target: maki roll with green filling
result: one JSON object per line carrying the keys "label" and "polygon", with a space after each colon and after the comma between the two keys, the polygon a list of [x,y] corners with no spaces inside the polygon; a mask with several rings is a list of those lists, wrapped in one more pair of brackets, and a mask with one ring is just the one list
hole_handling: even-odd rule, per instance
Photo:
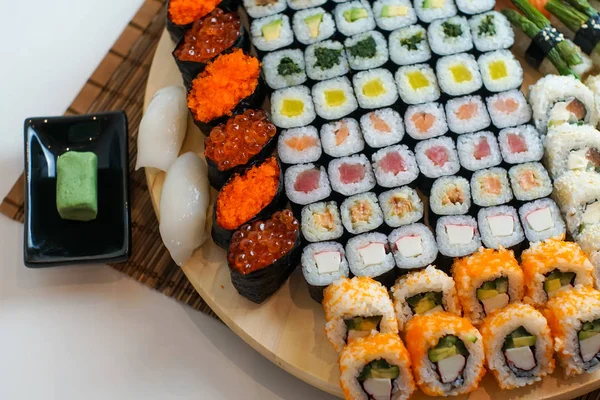
{"label": "maki roll with green filling", "polygon": [[336,202],[330,201],[328,202],[319,202],[308,205],[302,208],[301,215],[301,228],[304,238],[309,242],[318,242],[332,240],[336,240],[342,237],[344,230],[339,210]]}
{"label": "maki roll with green filling", "polygon": [[288,46],[292,44],[294,40],[293,33],[288,15],[277,14],[271,16],[260,18],[252,21],[250,29],[252,41],[255,48],[260,52],[268,52],[280,49]]}
{"label": "maki roll with green filling", "polygon": [[293,18],[293,28],[294,34],[297,40],[304,45],[308,45],[328,39],[336,33],[335,24],[332,15],[320,7],[316,7],[296,12]]}
{"label": "maki roll with green filling", "polygon": [[346,39],[344,44],[350,67],[354,70],[368,70],[374,68],[380,67],[388,61],[388,53],[387,42],[384,36],[380,32],[374,31],[367,32],[355,35]]}
{"label": "maki roll with green filling", "polygon": [[359,234],[371,231],[376,229],[383,224],[383,213],[379,205],[377,197],[374,193],[367,192],[349,197],[340,205],[342,222],[347,231],[353,234]]}
{"label": "maki roll with green filling", "polygon": [[382,30],[386,31],[390,31],[411,25],[416,24],[418,21],[415,11],[410,0],[376,0],[373,4],[373,12],[377,26]]}
{"label": "maki roll with green filling", "polygon": [[376,25],[372,10],[370,5],[367,1],[361,0],[356,0],[354,1],[349,1],[338,4],[334,10],[334,15],[337,28],[339,32],[345,36],[349,36],[375,29]]}
{"label": "maki roll with green filling", "polygon": [[480,14],[481,13],[492,10],[496,4],[496,0],[456,0],[456,6],[459,12],[468,15]]}
{"label": "maki roll with green filling", "polygon": [[324,291],[329,285],[338,280],[349,276],[349,270],[348,263],[345,257],[345,251],[341,244],[334,242],[323,242],[310,244],[304,248],[301,260],[303,275],[307,284],[311,298],[319,303],[323,302]]}
{"label": "maki roll with green filling", "polygon": [[433,52],[438,55],[443,56],[470,51],[473,47],[473,42],[468,22],[466,18],[457,16],[444,19],[436,20],[431,23],[428,28],[428,35],[429,43]]}
{"label": "maki roll with green filling", "polygon": [[396,279],[397,273],[394,257],[390,248],[386,235],[382,233],[374,232],[356,236],[348,240],[346,247],[346,254],[352,274],[357,277],[364,276],[372,278],[387,287],[391,287]]}
{"label": "maki roll with green filling", "polygon": [[271,89],[279,89],[302,84],[307,81],[304,58],[302,51],[298,49],[288,49],[274,52],[267,54],[262,60],[264,76],[267,84]]}
{"label": "maki roll with green filling", "polygon": [[469,23],[475,47],[479,52],[484,52],[511,48],[514,43],[514,32],[507,18],[501,13],[495,11],[491,11],[483,14],[476,15],[470,18]]}
{"label": "maki roll with green filling", "polygon": [[[419,223],[408,225],[396,229],[389,235],[388,239],[393,252],[397,267],[403,270],[410,269],[422,268],[434,262],[438,255],[438,251],[434,236],[428,227]],[[419,300],[413,298],[410,304],[414,307],[418,307]],[[421,305],[416,311],[413,308],[413,312],[418,313],[417,311],[425,312],[425,306]],[[437,303],[432,309],[442,303]]]}
{"label": "maki roll with green filling", "polygon": [[432,55],[427,39],[427,32],[421,25],[413,25],[407,27],[401,28],[392,32],[389,37],[389,48],[390,58],[396,65],[409,65],[427,62],[431,59]]}
{"label": "maki roll with green filling", "polygon": [[273,213],[271,218],[264,221],[259,220],[243,226],[234,233],[227,255],[228,264],[230,269],[232,283],[240,295],[255,303],[260,304],[274,294],[285,282],[299,263],[301,252],[299,228],[299,224],[290,210]]}
{"label": "maki roll with green filling", "polygon": [[325,41],[313,44],[307,47],[305,53],[306,73],[310,79],[319,81],[329,79],[349,73],[349,67],[342,43],[330,40]]}

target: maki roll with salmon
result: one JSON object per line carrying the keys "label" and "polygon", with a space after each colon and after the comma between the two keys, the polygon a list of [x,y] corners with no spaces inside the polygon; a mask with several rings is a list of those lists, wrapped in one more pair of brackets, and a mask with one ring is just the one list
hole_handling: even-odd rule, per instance
{"label": "maki roll with salmon", "polygon": [[593,267],[581,249],[578,244],[555,239],[549,239],[542,242],[532,243],[529,249],[524,251],[521,258],[521,264],[524,272],[526,292],[525,301],[535,306],[542,306],[550,299],[560,291],[570,290],[579,285],[593,287]]}
{"label": "maki roll with salmon", "polygon": [[303,275],[307,283],[310,296],[317,302],[322,303],[324,296],[324,291],[329,285],[338,280],[349,276],[349,270],[348,263],[345,256],[345,250],[341,244],[334,242],[311,243],[303,249],[301,261]]}
{"label": "maki roll with salmon", "polygon": [[195,21],[205,16],[210,13],[220,4],[223,9],[232,8],[228,5],[229,1],[221,2],[221,0],[168,0],[167,5],[167,15],[166,26],[172,40],[176,43],[181,39],[187,27]]}
{"label": "maki roll with salmon", "polygon": [[468,52],[473,49],[473,42],[469,25],[466,17],[457,16],[444,19],[435,20],[428,26],[428,38],[431,49],[436,55],[445,56],[459,53]]}
{"label": "maki roll with salmon", "polygon": [[211,186],[218,190],[226,183],[230,176],[240,168],[255,160],[262,159],[271,154],[275,146],[276,127],[270,122],[263,110],[248,109],[242,113],[229,118],[227,122],[217,126],[211,130],[209,135],[204,141],[205,148],[204,152],[208,167],[208,176]]}
{"label": "maki roll with salmon", "polygon": [[406,325],[406,341],[411,344],[408,348],[411,359],[416,382],[419,387],[426,395],[437,396],[453,396],[467,394],[475,390],[478,386],[485,373],[484,363],[485,359],[481,333],[467,320],[449,312],[438,312],[428,315],[416,315]]}
{"label": "maki roll with salmon", "polygon": [[389,36],[389,49],[391,61],[400,66],[409,65],[428,62],[431,58],[432,54],[427,38],[427,32],[421,25],[412,25],[393,31]]}
{"label": "maki roll with salmon", "polygon": [[538,132],[532,125],[523,125],[518,127],[506,128],[500,131],[498,135],[498,140],[504,162],[508,164],[517,164],[529,162],[536,162],[541,160],[544,155],[544,148]]}
{"label": "maki roll with salmon", "polygon": [[369,191],[375,187],[376,182],[370,162],[364,154],[357,155],[335,159],[330,162],[328,168],[328,173],[332,189],[336,192],[344,196],[349,196]]}
{"label": "maki roll with salmon", "polygon": [[232,283],[240,295],[255,303],[260,304],[274,294],[285,282],[299,263],[301,254],[299,224],[290,210],[277,211],[267,220],[258,220],[250,224],[243,225],[233,236],[228,250],[227,257]]}
{"label": "maki roll with salmon", "polygon": [[496,128],[501,129],[526,124],[531,120],[532,112],[530,107],[525,97],[521,91],[517,90],[512,90],[506,92],[495,94],[487,99],[488,110],[491,117],[492,123]]}
{"label": "maki roll with salmon", "polygon": [[473,201],[477,206],[482,207],[496,206],[506,204],[513,200],[513,195],[506,170],[498,167],[476,171],[471,178],[471,188]]}
{"label": "maki roll with salmon", "polygon": [[390,333],[396,335],[398,331],[398,326],[392,302],[385,287],[378,282],[369,277],[355,277],[351,279],[342,278],[334,282],[325,289],[324,298],[322,303],[326,320],[325,331],[327,338],[337,352],[341,352],[347,344],[365,337],[380,333]]}
{"label": "maki roll with salmon", "polygon": [[410,0],[376,0],[373,4],[373,12],[376,23],[380,30],[387,31],[391,31],[415,24],[419,21],[418,20],[416,13]]}
{"label": "maki roll with salmon", "polygon": [[362,234],[349,239],[346,245],[346,254],[350,267],[351,273],[355,276],[368,276],[388,287],[392,286],[397,276],[397,272],[393,255],[388,242],[387,236],[383,233],[376,232]]}
{"label": "maki roll with salmon", "polygon": [[525,237],[523,229],[519,221],[519,217],[517,211],[513,206],[503,206],[489,207],[480,209],[478,213],[478,222],[479,230],[483,244],[488,248],[495,249],[503,248],[513,250],[519,257],[521,250],[521,245],[524,243]]}
{"label": "maki roll with salmon", "polygon": [[458,295],[466,318],[470,320],[473,324],[478,325],[482,322],[484,317],[496,310],[504,308],[509,304],[521,302],[524,294],[524,275],[512,251],[503,249],[496,250],[480,248],[477,252],[467,257],[456,259],[452,267],[452,275],[456,284]]}
{"label": "maki roll with salmon", "polygon": [[529,385],[541,380],[544,376],[549,375],[554,371],[555,365],[553,357],[553,341],[548,323],[542,314],[531,306],[522,304],[511,304],[505,308],[485,318],[480,330],[483,340],[487,366],[494,376],[502,389],[512,389]]}
{"label": "maki roll with salmon", "polygon": [[410,106],[408,106],[405,116],[406,131],[409,136],[416,141],[429,139],[443,135],[448,132],[448,126],[446,120],[446,116],[442,105],[436,102]]}
{"label": "maki roll with salmon", "polygon": [[389,242],[393,252],[397,267],[404,270],[422,268],[432,263],[436,260],[438,253],[436,242],[431,230],[426,226],[419,223],[403,226],[392,231],[388,237]]}
{"label": "maki roll with salmon", "polygon": [[511,167],[508,173],[515,198],[519,201],[525,202],[534,200],[549,196],[552,192],[553,186],[547,171],[541,163],[525,163]]}
{"label": "maki roll with salmon", "polygon": [[483,84],[482,78],[476,58],[470,54],[461,53],[447,56],[441,58],[437,61],[436,66],[437,76],[441,90],[446,94],[453,97],[474,94],[482,88]]}
{"label": "maki roll with salmon", "polygon": [[421,220],[424,214],[424,205],[416,190],[405,185],[404,187],[395,188],[388,191],[384,192],[379,195],[379,200],[384,216],[384,220],[387,226],[394,228],[399,227],[404,225],[408,225]]}
{"label": "maki roll with salmon", "polygon": [[545,198],[526,203],[519,208],[519,214],[526,237],[529,242],[540,242],[555,237],[560,238],[564,238],[566,233],[566,226],[560,214],[560,211],[556,203],[551,198]]}
{"label": "maki roll with salmon", "polygon": [[340,355],[340,384],[346,400],[366,400],[370,399],[385,400],[407,400],[415,390],[414,380],[411,371],[411,364],[409,355],[404,345],[396,333],[388,333],[370,336],[353,342],[346,347]]}
{"label": "maki roll with salmon", "polygon": [[397,145],[381,149],[372,155],[372,164],[376,180],[379,186],[386,188],[396,187],[410,184],[416,180],[419,174],[419,170],[417,164],[414,154],[404,145]]}
{"label": "maki roll with salmon", "polygon": [[485,13],[476,15],[469,19],[473,40],[475,47],[478,51],[483,52],[505,49],[509,49],[513,46],[515,39],[514,32],[508,19],[502,14],[496,11],[490,11]]}
{"label": "maki roll with salmon", "polygon": [[288,164],[310,163],[318,161],[321,157],[322,151],[321,143],[317,129],[313,126],[308,126],[289,129],[283,131],[279,137],[278,141],[277,152],[282,163]]}
{"label": "maki roll with salmon", "polygon": [[563,128],[553,129],[546,137],[546,145],[548,150],[545,155],[546,160],[546,164],[550,173],[555,180],[568,171],[579,171],[596,172],[600,171],[600,133],[593,127],[584,125],[582,126],[570,126]]}
{"label": "maki roll with salmon", "polygon": [[476,132],[486,129],[490,126],[491,120],[481,96],[466,96],[448,100],[446,104],[446,115],[449,128],[453,133],[460,134]]}
{"label": "maki roll with salmon", "polygon": [[403,138],[405,133],[403,121],[399,113],[391,108],[385,108],[376,110],[363,115],[360,119],[360,126],[364,139],[368,146],[374,149],[385,147],[399,143]]}
{"label": "maki roll with salmon", "polygon": [[327,199],[331,193],[331,188],[329,179],[324,167],[310,163],[308,164],[300,164],[289,167],[285,172],[285,190],[288,198],[293,205],[306,205]]}
{"label": "maki roll with salmon", "polygon": [[345,118],[340,120],[323,124],[320,131],[321,135],[321,140],[324,152],[331,157],[345,157],[362,151],[365,147],[365,141],[358,122],[352,118]]}
{"label": "maki roll with salmon", "polygon": [[414,316],[446,311],[458,316],[462,316],[462,310],[457,295],[454,280],[444,272],[437,269],[434,265],[430,265],[426,268],[418,271],[411,272],[399,278],[391,290],[400,332],[404,330],[406,325]]}
{"label": "maki roll with salmon", "polygon": [[280,209],[286,200],[283,194],[283,174],[278,161],[274,156],[265,160],[256,162],[248,167],[245,171],[236,173],[232,176],[218,193],[213,213],[212,238],[217,245],[223,248],[228,248],[233,232],[242,226],[256,219],[264,218],[269,215],[275,210]]}
{"label": "maki roll with salmon", "polygon": [[301,228],[304,239],[309,242],[317,242],[340,239],[344,233],[344,230],[339,210],[336,202],[332,201],[328,202],[319,202],[308,205],[302,208],[301,215]]}
{"label": "maki roll with salmon", "polygon": [[460,135],[457,139],[457,149],[461,166],[468,171],[475,171],[500,165],[502,161],[499,145],[495,137],[491,132],[485,131],[480,132]]}

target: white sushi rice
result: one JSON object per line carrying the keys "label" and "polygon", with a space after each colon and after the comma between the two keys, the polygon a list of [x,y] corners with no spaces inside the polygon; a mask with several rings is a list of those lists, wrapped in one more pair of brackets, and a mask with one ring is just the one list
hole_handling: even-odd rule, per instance
{"label": "white sushi rice", "polygon": [[[415,155],[420,171],[427,177],[432,179],[455,174],[460,170],[460,166],[458,156],[454,142],[450,137],[444,136],[419,142],[415,147]],[[444,164],[443,166],[438,166],[427,156],[427,151],[435,147],[445,147],[448,160]]]}
{"label": "white sushi rice", "polygon": [[[460,216],[445,216],[438,219],[436,226],[436,238],[439,252],[445,256],[450,257],[463,257],[471,254],[477,250],[481,245],[481,241],[477,226],[477,222],[473,217],[464,215]],[[456,239],[450,236],[447,230],[448,225],[463,226],[467,226],[473,228],[473,238],[467,243],[456,243]]]}
{"label": "white sushi rice", "polygon": [[[496,11],[492,11],[482,14],[476,15],[470,18],[469,22],[471,29],[474,44],[477,50],[483,52],[505,49],[509,49],[514,44],[515,38],[514,32],[510,23],[504,15]],[[493,27],[493,33],[483,28],[489,21]]]}
{"label": "white sushi rice", "polygon": [[[502,205],[510,202],[513,198],[513,193],[511,189],[507,172],[504,168],[496,167],[492,168],[476,171],[471,178],[471,187],[473,202],[480,207],[485,207]],[[498,193],[491,192],[487,182],[489,179],[493,179],[500,184],[500,192]]]}
{"label": "white sushi rice", "polygon": [[[301,212],[301,228],[304,238],[309,242],[316,242],[339,239],[343,235],[344,231],[341,220],[341,217],[336,202],[332,201],[328,202],[319,202],[304,206]],[[317,215],[322,215],[324,214],[328,214],[332,216],[333,228],[324,227],[318,223],[315,217]]]}
{"label": "white sushi rice", "polygon": [[[491,123],[491,119],[481,96],[465,96],[448,100],[446,104],[446,117],[449,128],[453,133],[460,134],[475,132],[488,128]],[[461,118],[459,115],[462,106],[467,107],[471,104],[476,106],[476,112],[469,118]]]}
{"label": "white sushi rice", "polygon": [[[405,145],[396,145],[390,147],[384,148],[374,153],[372,157],[374,174],[377,182],[380,186],[388,188],[406,185],[411,183],[416,180],[419,175],[419,169],[413,152]],[[392,152],[398,153],[403,162],[404,170],[399,172],[398,174],[394,174],[393,171],[384,171],[380,164],[381,160],[383,159]]]}
{"label": "white sushi rice", "polygon": [[[394,228],[415,223],[423,218],[424,212],[424,205],[416,190],[407,186],[403,186],[384,192],[379,195],[380,206],[383,212],[385,221],[387,225]],[[404,204],[410,204],[410,206],[403,207]]]}
{"label": "white sushi rice", "polygon": [[585,228],[577,237],[577,241],[580,246],[594,267],[595,288],[598,289],[600,286],[600,224],[596,224]]}
{"label": "white sushi rice", "polygon": [[[312,94],[315,106],[315,111],[320,117],[328,120],[339,119],[355,111],[358,107],[357,99],[355,98],[350,81],[347,77],[340,77],[316,83],[312,89]],[[342,90],[344,97],[344,101],[340,104],[331,105],[328,101],[328,94],[332,92],[337,92]]]}
{"label": "white sushi rice", "polygon": [[374,265],[365,265],[363,258],[358,250],[372,243],[381,243],[388,247],[387,237],[385,234],[376,232],[377,233],[367,233],[350,238],[346,245],[346,254],[350,267],[351,273],[355,276],[364,276],[377,277],[395,268],[395,263],[393,255],[391,251],[386,251],[385,257],[382,263]]}
{"label": "white sushi rice", "polygon": [[[383,224],[383,213],[379,205],[377,197],[373,192],[367,192],[352,196],[345,199],[340,208],[342,222],[347,231],[352,234],[362,234],[376,229]],[[353,207],[359,207],[362,205],[366,205],[370,210],[367,220],[361,220],[354,210],[353,212]]]}
{"label": "white sushi rice", "polygon": [[287,0],[289,8],[293,10],[300,10],[307,9],[313,7],[321,6],[327,2],[327,0]]}
{"label": "white sushi rice", "polygon": [[[487,101],[488,111],[491,117],[493,125],[499,129],[525,124],[529,122],[532,116],[532,112],[530,107],[522,92],[518,90],[512,90],[505,92],[496,94],[488,98]],[[514,111],[508,106],[516,104],[517,105]],[[503,107],[503,109],[499,109],[498,107]]]}
{"label": "white sushi rice", "polygon": [[[481,74],[475,57],[469,54],[456,54],[440,58],[436,65],[436,69],[440,87],[443,92],[451,96],[461,96],[474,93],[479,90],[483,85]],[[461,70],[466,67],[468,77],[463,79],[462,75],[457,79],[454,71]]]}
{"label": "white sushi rice", "polygon": [[547,151],[545,155],[545,162],[551,175],[555,179],[559,177],[564,173],[570,170],[590,170],[595,167],[585,160],[581,160],[581,154],[582,150],[586,157],[588,152],[592,149],[600,152],[600,132],[591,126],[586,125],[580,126],[564,125],[556,129],[552,129],[545,138],[545,143]]}
{"label": "white sushi rice", "polygon": [[[290,45],[293,43],[294,39],[289,18],[287,15],[279,14],[269,16],[257,19],[252,21],[250,30],[253,44],[259,51],[273,51]],[[266,25],[271,23],[280,19],[282,24],[279,37],[272,40],[268,40],[264,38],[262,28]]]}
{"label": "white sushi rice", "polygon": [[[313,243],[306,246],[303,251],[301,261],[303,275],[308,284],[315,286],[327,286],[338,280],[349,276],[349,267],[345,255],[345,250],[341,244],[334,242],[324,242],[320,243]],[[337,271],[323,274],[319,272],[317,264],[315,260],[315,255],[322,252],[339,252],[341,262]]]}
{"label": "white sushi rice", "polygon": [[[368,70],[374,68],[380,67],[388,61],[388,53],[387,42],[382,33],[375,31],[370,31],[358,34],[346,39],[344,43],[349,64],[353,70]],[[375,43],[375,52],[373,56],[369,57],[362,57],[358,50],[360,49],[365,41]]]}
{"label": "white sushi rice", "polygon": [[[281,128],[290,128],[304,126],[313,122],[316,117],[313,101],[308,88],[304,86],[294,86],[292,87],[276,90],[271,96],[271,118],[274,124]],[[290,116],[284,115],[282,111],[287,101],[300,102],[304,105],[301,114]]]}
{"label": "white sushi rice", "polygon": [[[331,182],[331,187],[337,192],[345,196],[350,196],[371,190],[375,187],[376,181],[369,161],[364,154],[359,154],[353,156],[345,157],[332,160],[328,165],[328,169]],[[340,168],[345,164],[355,165],[359,164],[363,166],[364,170],[364,178],[357,182],[346,184],[341,181],[341,175]]]}
{"label": "white sushi rice", "polygon": [[390,58],[396,65],[411,65],[425,62],[431,59],[432,55],[430,47],[427,38],[427,32],[421,25],[413,25],[407,27],[401,28],[392,32],[389,37],[389,46]]}
{"label": "white sushi rice", "polygon": [[[358,123],[355,119],[349,118],[345,118],[341,120],[324,124],[321,128],[321,139],[324,152],[332,157],[345,157],[362,151],[365,148],[363,136]],[[344,141],[339,144],[337,142],[337,137],[336,133],[342,128],[342,124],[345,124],[348,130],[349,135]]]}
{"label": "white sushi rice", "polygon": [[[423,224],[419,223],[409,225],[405,226],[396,229],[390,233],[388,240],[393,252],[397,267],[405,270],[424,267],[436,261],[438,253],[437,245],[433,234],[429,228]],[[406,237],[419,238],[421,248],[410,254],[403,254],[401,250],[396,246],[396,241]]]}
{"label": "white sushi rice", "polygon": [[260,18],[272,15],[283,12],[287,9],[287,5],[286,0],[275,0],[263,5],[263,3],[258,0],[243,0],[243,4],[249,16],[254,19]]}
{"label": "white sushi rice", "polygon": [[[404,126],[402,118],[398,112],[390,108],[386,108],[382,109],[376,110],[361,116],[360,123],[364,137],[364,139],[371,148],[379,148],[395,144],[400,142],[404,136]],[[390,133],[376,129],[372,118],[376,117],[384,121],[390,129]]]}
{"label": "white sushi rice", "polygon": [[457,14],[457,10],[453,0],[442,0],[438,2],[442,5],[438,7],[424,7],[424,3],[431,1],[429,0],[415,0],[414,5],[417,15],[420,20],[425,23],[430,23],[434,20],[438,19],[451,17]]}
{"label": "white sushi rice", "polygon": [[[518,217],[517,210],[511,206],[497,206],[495,207],[482,208],[478,213],[478,222],[481,238],[483,243],[487,248],[498,249],[501,247],[508,249],[523,242],[525,236]],[[490,220],[495,217],[508,217],[512,218],[513,228],[511,233],[507,235],[506,232],[493,231]]]}
{"label": "white sushi rice", "polygon": [[[305,68],[304,57],[302,51],[298,49],[287,49],[267,54],[262,60],[263,70],[266,82],[272,89],[278,89],[303,84],[307,79]],[[279,70],[279,66],[283,59],[290,59],[302,70],[299,72],[283,76]]]}
{"label": "white sushi rice", "polygon": [[471,15],[480,13],[492,10],[496,4],[496,0],[456,0],[456,5],[459,11],[465,14]]}
{"label": "white sushi rice", "polygon": [[[499,145],[493,133],[486,131],[476,133],[460,135],[457,139],[457,149],[461,165],[466,169],[470,171],[476,171],[482,169],[493,167],[499,165],[502,161]],[[476,158],[475,154],[477,147],[482,141],[486,141],[489,147],[490,154],[484,157]]]}
{"label": "white sushi rice", "polygon": [[[413,65],[400,67],[396,73],[395,78],[399,94],[403,101],[407,104],[419,104],[436,101],[440,96],[440,90],[436,76],[432,68],[424,63],[417,65]],[[427,81],[427,85],[422,87],[414,88],[414,78],[415,74]]]}
{"label": "white sushi rice", "polygon": [[[346,36],[351,36],[360,33],[375,29],[376,25],[373,13],[371,7],[367,1],[361,0],[354,1],[348,1],[337,5],[334,10],[334,15],[337,28],[340,33]],[[345,12],[356,8],[366,10],[367,14],[367,18],[361,18],[355,21],[351,22],[346,19],[344,15]]]}
{"label": "white sushi rice", "polygon": [[[534,162],[515,165],[509,169],[509,176],[513,192],[516,199],[520,201],[530,201],[549,196],[551,194],[553,189],[551,180],[546,170],[541,163]],[[538,183],[538,186],[531,188],[525,188],[521,182],[522,173],[531,172]]]}
{"label": "white sushi rice", "polygon": [[[409,136],[416,140],[423,140],[445,135],[448,131],[448,126],[446,121],[446,117],[443,106],[439,103],[434,102],[424,104],[409,106],[405,115],[406,131]],[[424,132],[420,131],[415,123],[415,121],[423,115],[433,116],[434,120],[433,124]]]}
{"label": "white sushi rice", "polygon": [[[478,62],[484,84],[487,90],[494,92],[500,92],[519,88],[523,82],[523,70],[519,62],[509,50],[498,50],[493,52],[485,53],[479,57]],[[503,64],[505,74],[501,76],[495,76],[493,72],[493,68]]]}
{"label": "white sushi rice", "polygon": [[[324,167],[313,164],[300,164],[289,167],[286,171],[284,176],[286,193],[290,201],[296,204],[305,205],[328,198],[331,193],[331,186],[326,172]],[[307,193],[307,192],[300,191],[295,188],[296,181],[299,175],[304,172],[312,169],[319,169],[320,173],[318,185],[317,189]]]}
{"label": "white sushi rice", "polygon": [[[504,161],[509,164],[517,164],[525,162],[531,162],[540,161],[544,155],[544,148],[538,132],[532,125],[522,125],[517,127],[507,128],[500,131],[498,135],[498,140]],[[526,150],[519,152],[513,152],[509,143],[509,136],[516,135],[523,139],[526,144]]]}
{"label": "white sushi rice", "polygon": [[[455,16],[449,18],[436,20],[431,23],[428,28],[428,38],[431,49],[435,54],[443,56],[470,51],[473,47],[473,42],[469,25],[466,18],[459,16]],[[452,36],[448,34],[448,27],[458,27],[459,32],[458,36]]]}
{"label": "white sushi rice", "polygon": [[[329,38],[335,34],[335,23],[332,15],[320,7],[316,7],[299,11],[294,14],[292,24],[293,29],[296,39],[301,43],[307,45],[319,42]],[[320,23],[318,33],[316,37],[312,35],[306,22],[306,19],[319,14],[322,14],[322,19]]]}
{"label": "white sushi rice", "polygon": [[573,237],[577,237],[582,227],[598,223],[598,214],[589,206],[597,207],[600,200],[600,174],[593,172],[570,171],[563,174],[554,181],[554,190],[553,197],[560,206],[566,221],[568,229]]}
{"label": "white sushi rice", "polygon": [[[466,214],[469,210],[471,206],[471,201],[470,186],[468,180],[462,177],[454,176],[444,176],[435,180],[432,186],[430,194],[429,203],[432,212],[438,216],[447,215],[459,215]],[[452,197],[457,194],[461,199]]]}
{"label": "white sushi rice", "polygon": [[[377,26],[382,30],[386,31],[390,31],[418,23],[418,18],[410,0],[376,0],[373,4],[373,11]],[[389,9],[390,6],[397,7],[401,10],[405,10],[407,14],[388,17],[384,17],[383,12],[386,5]]]}
{"label": "white sushi rice", "polygon": [[[349,68],[344,49],[343,44],[339,42],[331,40],[327,40],[310,45],[306,48],[304,56],[305,56],[306,72],[309,78],[317,81],[329,79],[347,74],[349,72]],[[318,53],[323,50],[318,49],[334,50],[339,54],[338,63],[326,69],[319,61]]]}
{"label": "white sushi rice", "polygon": [[[358,72],[353,77],[354,94],[356,94],[358,103],[362,109],[371,109],[385,107],[392,105],[398,100],[398,94],[392,73],[386,69],[381,68]],[[369,92],[367,88],[372,85],[377,85],[379,92],[374,96],[368,96]]]}
{"label": "white sushi rice", "polygon": [[[280,135],[278,141],[278,154],[281,161],[286,164],[309,163],[315,162],[320,158],[322,153],[321,144],[317,129],[313,126],[308,126],[284,130]],[[304,137],[308,137],[313,139],[317,142],[315,145],[303,150],[296,149],[290,146],[288,142],[295,139],[303,138]]]}

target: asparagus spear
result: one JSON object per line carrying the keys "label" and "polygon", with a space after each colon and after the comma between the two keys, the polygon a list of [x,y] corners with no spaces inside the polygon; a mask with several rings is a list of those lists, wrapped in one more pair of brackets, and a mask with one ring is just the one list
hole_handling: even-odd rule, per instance
{"label": "asparagus spear", "polygon": [[589,17],[592,17],[599,13],[598,12],[595,8],[591,6],[587,0],[567,0],[569,3],[579,11],[585,14]]}
{"label": "asparagus spear", "polygon": [[586,23],[589,17],[577,10],[566,5],[560,0],[551,0],[544,6],[548,11],[555,16],[573,32],[578,32],[582,25]]}
{"label": "asparagus spear", "polygon": [[[510,22],[523,31],[528,37],[533,38],[542,30],[535,24],[516,11],[511,9],[504,9],[502,12]],[[559,73],[561,75],[573,75],[579,79],[579,76],[575,72],[571,70],[567,63],[562,59],[556,48],[554,48],[549,52],[547,56]]]}

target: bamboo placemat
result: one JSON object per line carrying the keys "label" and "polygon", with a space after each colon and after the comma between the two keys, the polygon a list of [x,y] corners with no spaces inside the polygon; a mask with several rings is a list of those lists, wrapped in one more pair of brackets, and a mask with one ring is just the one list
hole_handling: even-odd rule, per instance
{"label": "bamboo placemat", "polygon": [[[144,284],[210,315],[216,316],[198,294],[179,267],[173,262],[160,237],[158,225],[147,188],[144,170],[134,171],[137,149],[137,137],[139,125],[143,112],[143,100],[149,71],[156,47],[165,25],[165,11],[164,0],[147,0],[141,7],[70,106],[64,115],[74,115],[116,110],[124,110],[127,114],[129,126],[129,145],[130,189],[133,244],[129,262],[110,265]],[[24,214],[24,179],[22,174],[9,193],[0,205],[0,212],[13,219],[23,222]]]}

